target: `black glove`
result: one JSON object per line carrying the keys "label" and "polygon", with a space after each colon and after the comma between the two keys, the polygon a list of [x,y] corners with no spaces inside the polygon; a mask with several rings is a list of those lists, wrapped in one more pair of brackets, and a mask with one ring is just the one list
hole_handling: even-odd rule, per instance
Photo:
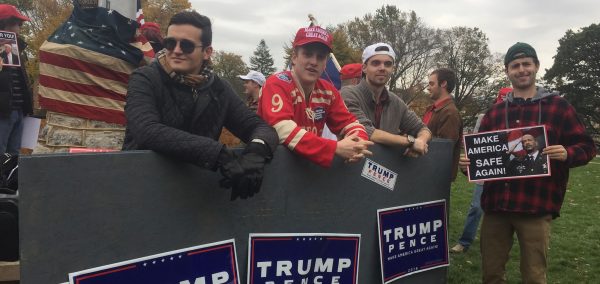
{"label": "black glove", "polygon": [[231,201],[239,197],[245,199],[252,196],[259,191],[262,182],[264,166],[270,157],[270,150],[264,145],[259,143],[251,142],[247,146],[242,155],[239,156],[224,147],[219,156],[220,170],[224,178],[221,181],[221,186],[227,188],[232,187]]}

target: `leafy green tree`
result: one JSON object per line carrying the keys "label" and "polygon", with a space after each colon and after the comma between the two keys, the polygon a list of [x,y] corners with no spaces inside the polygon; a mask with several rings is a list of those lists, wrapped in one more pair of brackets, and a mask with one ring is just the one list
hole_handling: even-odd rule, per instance
{"label": "leafy green tree", "polygon": [[348,36],[342,27],[338,27],[331,30],[333,40],[332,44],[333,48],[333,52],[337,60],[340,65],[340,67],[351,63],[360,63],[361,61],[362,50],[352,47],[350,44]]}
{"label": "leafy green tree", "polygon": [[439,31],[428,27],[414,12],[402,12],[394,5],[384,5],[373,14],[369,13],[361,18],[357,18],[341,25],[349,38],[350,45],[354,48],[362,51],[367,46],[379,42],[384,42],[390,44],[396,53],[395,67],[389,83],[389,89],[401,95],[406,101],[410,101],[411,94],[417,93],[424,88],[423,80],[427,77],[427,73],[433,64],[433,55],[439,46]]}
{"label": "leafy green tree", "polygon": [[187,0],[142,0],[142,8],[144,13],[144,17],[145,21],[155,22],[160,25],[162,34],[165,35],[167,31],[169,21],[172,16],[177,13],[186,9],[191,8],[191,3]]}
{"label": "leafy green tree", "polygon": [[284,43],[283,47],[284,51],[284,66],[282,66],[284,70],[288,70],[291,66],[291,61],[293,49],[292,47],[293,45],[293,38],[291,39],[289,43]]}
{"label": "leafy green tree", "polygon": [[236,55],[238,54],[222,51],[217,51],[213,53],[212,58],[214,69],[215,74],[217,74],[220,78],[225,80],[230,83],[234,90],[238,95],[243,96],[243,91],[244,89],[242,80],[239,79],[238,75],[244,75],[248,73],[248,68],[243,60],[241,55]]}
{"label": "leafy green tree", "polygon": [[261,40],[253,54],[250,58],[250,69],[260,72],[267,77],[275,72],[277,68],[274,68],[274,61],[269,49],[264,39]]}
{"label": "leafy green tree", "polygon": [[469,128],[474,128],[478,113],[483,113],[494,103],[501,88],[507,87],[511,87],[511,84],[504,72],[504,62],[503,64],[504,54],[497,53],[492,55],[492,62],[491,66],[492,70],[492,76],[486,80],[485,84],[476,89],[473,96],[464,99],[462,106],[461,112],[464,125]]}
{"label": "leafy green tree", "polygon": [[548,69],[544,77],[548,84],[553,85],[575,108],[589,131],[596,134],[600,134],[600,24],[593,24],[576,31],[570,30],[559,40],[559,44],[552,68]]}
{"label": "leafy green tree", "polygon": [[457,76],[457,81],[453,93],[456,104],[459,110],[463,108],[469,99],[479,95],[483,89],[494,75],[494,59],[489,49],[488,43],[488,39],[484,32],[477,28],[459,27],[455,27],[448,30],[443,31],[441,37],[441,46],[436,56],[436,67],[446,67],[455,71]]}

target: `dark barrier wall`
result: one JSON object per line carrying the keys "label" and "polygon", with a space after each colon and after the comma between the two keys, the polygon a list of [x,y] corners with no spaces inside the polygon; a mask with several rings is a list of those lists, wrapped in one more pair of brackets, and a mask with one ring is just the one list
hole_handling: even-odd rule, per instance
{"label": "dark barrier wall", "polygon": [[[402,157],[402,150],[373,146],[373,160],[400,174],[395,189],[391,191],[360,176],[364,161],[357,164],[345,164],[338,159],[330,169],[321,168],[294,155],[285,148],[279,147],[274,159],[267,168],[261,191],[251,199],[230,201],[230,191],[217,186],[220,174],[177,162],[152,152],[127,152],[96,154],[33,156],[23,157],[20,162],[21,284],[60,283],[67,281],[67,273],[116,262],[182,248],[233,238],[236,242],[241,279],[245,283],[247,260],[247,242],[249,233],[361,233],[359,283],[381,283],[378,249],[376,209],[449,198],[450,180],[451,142],[444,140],[433,140],[426,156],[415,159]],[[443,268],[417,274],[403,279],[401,283],[446,283],[447,269]]]}

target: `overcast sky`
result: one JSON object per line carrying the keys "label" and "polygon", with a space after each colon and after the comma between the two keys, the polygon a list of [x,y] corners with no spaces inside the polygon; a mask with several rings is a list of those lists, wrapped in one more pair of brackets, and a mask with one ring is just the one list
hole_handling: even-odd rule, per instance
{"label": "overcast sky", "polygon": [[213,23],[213,47],[217,50],[227,51],[242,55],[244,61],[249,64],[249,59],[261,39],[265,39],[275,61],[275,67],[280,70],[283,64],[283,45],[290,42],[298,28],[308,24],[308,13],[314,14],[321,26],[336,25],[375,12],[377,8],[387,4],[395,5],[402,11],[414,11],[429,26],[435,28],[448,28],[456,26],[478,27],[485,32],[489,39],[489,45],[492,53],[496,52],[505,53],[508,48],[517,41],[529,42],[536,50],[543,70],[552,66],[552,58],[556,53],[558,42],[568,29],[576,30],[594,23],[600,23],[600,0],[505,0],[501,1],[487,0],[448,0],[444,1],[424,0],[398,0],[394,1],[362,0],[306,0],[300,1],[290,0],[284,1],[262,0],[247,1],[239,0],[218,0],[212,1],[190,0],[194,9],[210,18]]}

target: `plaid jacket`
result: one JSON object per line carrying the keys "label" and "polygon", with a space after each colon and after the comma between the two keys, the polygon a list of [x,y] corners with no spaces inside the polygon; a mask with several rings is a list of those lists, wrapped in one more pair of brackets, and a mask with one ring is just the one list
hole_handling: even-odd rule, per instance
{"label": "plaid jacket", "polygon": [[564,145],[569,155],[565,162],[550,159],[552,176],[534,178],[494,181],[485,181],[481,202],[482,209],[487,213],[496,212],[512,212],[534,214],[552,214],[554,218],[558,217],[563,202],[569,175],[569,168],[584,165],[596,156],[596,148],[590,136],[586,134],[585,128],[577,117],[575,109],[565,100],[556,93],[551,94],[538,87],[538,92],[533,99],[514,98],[512,93],[507,97],[506,101],[495,104],[487,112],[482,120],[480,128],[480,132],[538,125],[543,124],[547,127],[547,145]]}

